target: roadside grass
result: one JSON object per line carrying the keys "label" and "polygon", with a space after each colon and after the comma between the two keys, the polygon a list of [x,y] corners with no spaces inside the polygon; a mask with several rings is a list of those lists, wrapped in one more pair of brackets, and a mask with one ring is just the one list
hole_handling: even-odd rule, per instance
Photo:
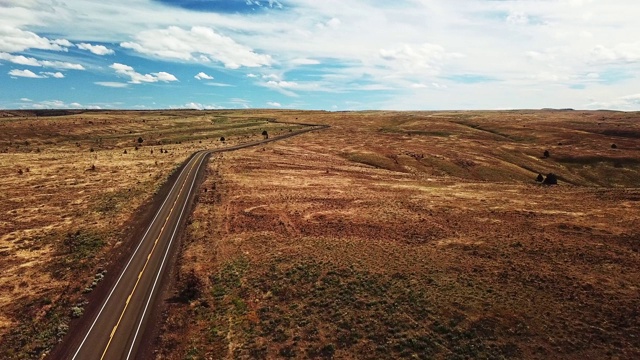
{"label": "roadside grass", "polygon": [[[211,123],[217,112],[181,111],[158,111],[136,112],[113,111],[41,112],[17,111],[0,119],[0,186],[3,190],[0,208],[0,269],[3,273],[0,286],[0,354],[11,354],[11,358],[38,358],[44,355],[59,339],[71,317],[82,316],[85,295],[97,287],[129,234],[124,226],[131,222],[140,206],[152,197],[175,169],[192,153],[201,149],[213,149],[262,139],[261,131],[268,130],[271,135],[284,134],[301,126],[271,123],[239,112],[227,113],[223,122]],[[222,135],[227,139],[223,144],[219,139]]]}

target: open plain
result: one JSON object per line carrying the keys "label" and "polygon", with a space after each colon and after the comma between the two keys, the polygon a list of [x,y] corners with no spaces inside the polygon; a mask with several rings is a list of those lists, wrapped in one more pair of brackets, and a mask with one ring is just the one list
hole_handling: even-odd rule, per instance
{"label": "open plain", "polygon": [[[301,127],[274,123],[266,119],[330,125],[328,129],[250,149],[213,155],[184,234],[171,286],[162,305],[163,315],[149,350],[152,357],[169,359],[198,358],[640,358],[640,121],[639,113],[562,111],[452,112],[318,112],[254,110],[248,111],[82,112],[51,117],[46,114],[5,112],[0,124],[1,215],[0,230],[0,352],[15,358],[36,358],[48,352],[82,314],[82,308],[97,297],[128,246],[153,198],[172,171],[197,149],[222,147],[221,136],[229,145],[259,139],[264,128],[272,135]],[[537,175],[557,174],[558,186],[547,186],[536,182]]]}

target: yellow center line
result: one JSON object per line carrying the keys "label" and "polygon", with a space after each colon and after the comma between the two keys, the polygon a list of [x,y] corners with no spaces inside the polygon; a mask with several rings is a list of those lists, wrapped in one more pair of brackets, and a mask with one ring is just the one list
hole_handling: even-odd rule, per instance
{"label": "yellow center line", "polygon": [[188,181],[186,181],[198,161],[194,161],[185,178],[185,180],[180,189],[177,196],[163,225],[158,236],[154,242],[154,245],[149,254],[143,268],[139,274],[136,282],[130,294],[127,299],[123,310],[117,322],[112,331],[108,342],[104,350],[100,359],[103,360],[109,348],[114,336],[117,329],[121,322],[126,311],[130,301],[133,295],[136,290],[142,276],[159,241],[170,218],[170,217],[174,210],[180,196],[184,188]]}

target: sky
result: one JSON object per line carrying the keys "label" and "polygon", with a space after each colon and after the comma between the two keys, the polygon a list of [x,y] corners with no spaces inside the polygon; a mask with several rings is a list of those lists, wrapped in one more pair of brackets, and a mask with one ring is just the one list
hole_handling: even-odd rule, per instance
{"label": "sky", "polygon": [[640,2],[634,0],[202,0],[0,0],[0,108],[155,109],[183,108],[202,109],[280,108],[331,110],[442,110],[567,108],[588,109],[640,110]]}

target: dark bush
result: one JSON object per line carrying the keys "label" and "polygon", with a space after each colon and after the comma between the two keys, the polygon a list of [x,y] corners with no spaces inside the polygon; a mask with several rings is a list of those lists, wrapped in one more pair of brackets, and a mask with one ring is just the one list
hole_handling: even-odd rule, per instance
{"label": "dark bush", "polygon": [[537,182],[543,182],[544,180],[544,176],[542,174],[538,174],[537,178],[536,179]]}
{"label": "dark bush", "polygon": [[221,137],[220,140],[221,142],[225,142],[225,137]]}
{"label": "dark bush", "polygon": [[545,150],[543,154],[544,159],[545,158],[549,158],[550,157],[550,153],[549,150]]}
{"label": "dark bush", "polygon": [[556,185],[558,184],[558,180],[556,175],[552,173],[549,173],[546,177],[543,182],[543,184],[548,185]]}
{"label": "dark bush", "polygon": [[142,137],[139,137],[137,140],[138,144],[142,144],[143,142],[144,141]]}
{"label": "dark bush", "polygon": [[179,293],[179,297],[182,302],[188,303],[199,298],[201,296],[202,288],[203,284],[199,277],[196,275],[194,270],[192,269],[185,277],[182,287]]}
{"label": "dark bush", "polygon": [[613,149],[617,149],[617,145],[616,144],[612,144],[611,147]]}

